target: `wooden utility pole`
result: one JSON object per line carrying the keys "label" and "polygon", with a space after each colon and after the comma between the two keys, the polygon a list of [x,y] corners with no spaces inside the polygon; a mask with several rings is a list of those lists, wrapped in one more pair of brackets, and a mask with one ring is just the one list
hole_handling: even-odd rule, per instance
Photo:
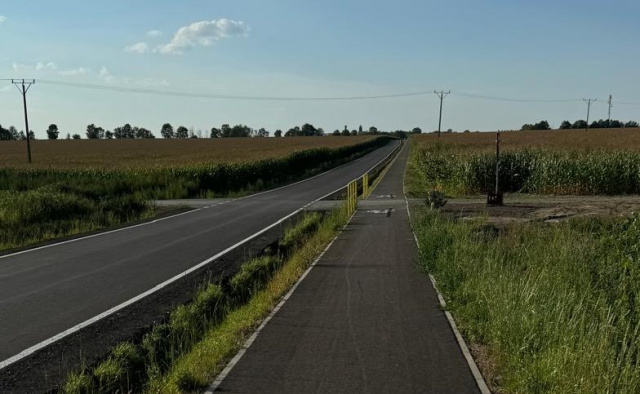
{"label": "wooden utility pole", "polygon": [[597,99],[583,99],[584,102],[587,103],[587,112],[586,125],[585,132],[587,132],[589,128],[589,122],[590,110],[591,104],[597,101]]}
{"label": "wooden utility pole", "polygon": [[443,101],[444,97],[445,97],[450,94],[450,91],[444,92],[446,91],[439,91],[441,92],[434,91],[434,95],[435,94],[439,97],[440,101],[439,117],[438,132],[438,138],[440,138],[441,128],[442,113]]}
{"label": "wooden utility pole", "polygon": [[29,80],[22,79],[20,80],[16,79],[12,79],[12,83],[18,88],[23,97],[23,101],[25,124],[25,130],[27,145],[28,163],[30,164],[32,161],[30,145],[30,131],[28,123],[28,117],[27,106],[26,95],[30,87],[35,83],[35,79]]}

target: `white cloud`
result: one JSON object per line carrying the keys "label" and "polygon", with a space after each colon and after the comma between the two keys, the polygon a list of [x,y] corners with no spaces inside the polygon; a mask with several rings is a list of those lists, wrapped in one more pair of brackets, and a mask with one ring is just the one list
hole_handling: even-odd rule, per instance
{"label": "white cloud", "polygon": [[99,73],[99,78],[106,82],[111,82],[113,81],[113,77],[106,67],[104,66],[103,65]]}
{"label": "white cloud", "polygon": [[158,37],[163,36],[163,35],[162,31],[156,30],[152,30],[146,33],[146,35],[150,37]]}
{"label": "white cloud", "polygon": [[57,69],[57,65],[55,63],[51,62],[44,63],[42,62],[38,62],[36,65],[36,70],[42,70],[44,69],[55,70]]}
{"label": "white cloud", "polygon": [[1,15],[0,16],[0,24],[6,21],[7,19],[5,16]]}
{"label": "white cloud", "polygon": [[126,52],[142,54],[150,52],[150,49],[148,44],[144,42],[140,42],[135,44],[134,44],[125,48]]}
{"label": "white cloud", "polygon": [[58,74],[64,76],[77,76],[86,75],[90,73],[90,69],[82,67],[78,67],[78,68],[66,70],[59,71]]}
{"label": "white cloud", "polygon": [[225,19],[218,19],[220,20],[204,21],[195,22],[187,26],[182,27],[177,31],[172,39],[168,44],[158,46],[157,51],[166,54],[179,54],[198,46],[209,46],[222,39],[235,36],[247,36],[250,29],[244,22]]}
{"label": "white cloud", "polygon": [[12,66],[13,70],[16,71],[24,70],[32,68],[30,66],[23,64],[21,64],[14,62],[13,61]]}

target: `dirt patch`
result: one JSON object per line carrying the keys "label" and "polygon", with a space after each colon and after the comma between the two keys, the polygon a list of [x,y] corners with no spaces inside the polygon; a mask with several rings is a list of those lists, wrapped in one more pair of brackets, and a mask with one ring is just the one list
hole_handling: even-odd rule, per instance
{"label": "dirt patch", "polygon": [[615,217],[628,216],[636,212],[640,212],[640,196],[545,196],[523,195],[505,195],[504,206],[487,206],[485,198],[461,199],[449,200],[447,204],[440,210],[458,220],[472,220],[479,217],[486,218],[491,223],[501,226],[528,221],[557,222],[577,217]]}

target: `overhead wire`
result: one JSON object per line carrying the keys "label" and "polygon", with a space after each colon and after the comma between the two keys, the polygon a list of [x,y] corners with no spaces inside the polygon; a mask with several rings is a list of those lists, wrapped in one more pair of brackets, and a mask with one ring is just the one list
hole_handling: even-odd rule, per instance
{"label": "overhead wire", "polygon": [[[423,96],[434,93],[430,90],[376,95],[311,97],[309,96],[280,96],[238,95],[203,93],[186,92],[155,89],[136,87],[129,87],[73,82],[38,79],[37,82],[48,85],[64,87],[99,90],[107,91],[165,96],[215,99],[226,100],[267,101],[351,101],[384,99],[408,97]],[[451,95],[476,99],[521,103],[560,103],[581,102],[582,98],[552,99],[535,99],[513,98],[493,96],[472,93],[451,91]],[[626,105],[640,105],[640,102],[636,102],[614,101],[613,104]],[[16,79],[2,78],[0,81],[11,81]]]}

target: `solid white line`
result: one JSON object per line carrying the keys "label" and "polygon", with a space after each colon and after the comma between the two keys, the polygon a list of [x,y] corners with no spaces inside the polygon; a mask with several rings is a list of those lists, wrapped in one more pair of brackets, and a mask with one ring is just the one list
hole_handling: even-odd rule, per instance
{"label": "solid white line", "polygon": [[[445,315],[453,332],[457,342],[465,358],[477,385],[482,394],[492,394],[489,389],[466,344],[463,337],[459,331],[452,315],[449,311],[446,310],[446,302],[438,288],[435,278],[429,273],[428,275],[432,285],[436,292],[440,305],[445,311]],[[405,194],[406,208],[415,242],[419,251],[421,249],[420,244],[411,224],[411,215],[409,206],[409,202],[406,195],[405,179],[406,179],[407,166],[406,165],[403,177],[403,193]]]}
{"label": "solid white line", "polygon": [[[94,317],[76,325],[52,337],[26,349],[18,354],[0,362],[0,370],[40,350],[49,345],[86,327],[95,322],[113,314],[132,304],[161,289],[217,259],[221,257],[230,251],[255,238],[304,210],[308,206],[329,196],[343,189],[344,185],[285,216],[269,226],[246,238],[208,259],[173,277],[161,283],[139,295],[124,302]],[[368,170],[369,171],[386,159],[394,152],[392,151]],[[111,231],[113,232],[122,230],[123,229]],[[97,235],[85,237],[89,238]],[[66,241],[69,242],[76,240]],[[21,252],[15,253],[20,254]]]}
{"label": "solid white line", "polygon": [[242,358],[250,347],[255,341],[259,335],[268,323],[284,305],[288,301],[302,281],[306,278],[311,271],[331,247],[347,226],[355,215],[355,212],[348,220],[348,221],[343,228],[333,239],[301,276],[294,285],[256,330],[243,345],[242,347],[226,366],[222,372],[217,376],[216,380],[212,383],[204,394],[212,394],[216,391],[223,381]]}

